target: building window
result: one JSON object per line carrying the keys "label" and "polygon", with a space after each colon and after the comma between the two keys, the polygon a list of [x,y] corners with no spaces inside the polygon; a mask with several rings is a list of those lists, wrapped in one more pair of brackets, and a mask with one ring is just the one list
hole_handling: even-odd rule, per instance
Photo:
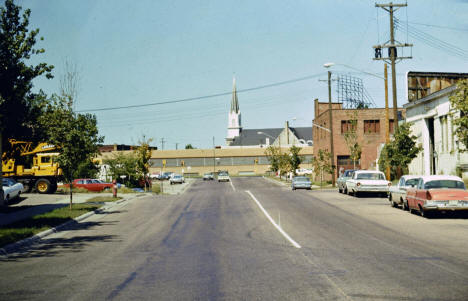
{"label": "building window", "polygon": [[392,119],[390,119],[389,122],[389,133],[392,134],[394,133],[394,128],[395,128],[394,124],[394,120]]}
{"label": "building window", "polygon": [[356,125],[357,121],[355,120],[342,120],[341,123],[341,132],[342,134],[346,133],[350,131],[355,131],[356,129]]}
{"label": "building window", "polygon": [[380,120],[364,120],[364,134],[376,134],[380,133]]}

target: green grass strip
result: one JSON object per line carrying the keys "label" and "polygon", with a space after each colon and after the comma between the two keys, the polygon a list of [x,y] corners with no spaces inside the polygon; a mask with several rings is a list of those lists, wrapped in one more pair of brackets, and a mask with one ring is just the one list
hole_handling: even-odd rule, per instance
{"label": "green grass strip", "polygon": [[9,244],[35,235],[41,232],[60,225],[86,213],[97,209],[103,205],[91,204],[74,204],[72,210],[69,209],[69,206],[65,206],[46,213],[41,214],[10,224],[0,227],[0,247],[2,247]]}
{"label": "green grass strip", "polygon": [[87,200],[86,202],[98,203],[109,202],[114,202],[122,199],[122,197],[117,197],[115,198],[111,196],[96,196],[98,197],[94,197]]}

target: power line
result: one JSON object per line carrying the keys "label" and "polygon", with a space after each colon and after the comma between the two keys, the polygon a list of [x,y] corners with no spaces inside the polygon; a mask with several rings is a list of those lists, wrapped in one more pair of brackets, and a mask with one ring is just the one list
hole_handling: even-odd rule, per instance
{"label": "power line", "polygon": [[414,22],[409,22],[407,23],[418,25],[430,27],[445,29],[459,31],[468,31],[468,29],[454,27],[444,26],[437,25],[431,24],[422,23]]}
{"label": "power line", "polygon": [[[185,98],[181,99],[164,101],[137,105],[121,106],[102,108],[96,109],[80,110],[76,112],[89,112],[106,111],[113,110],[134,108],[152,106],[160,105],[177,103],[193,101],[198,100],[202,100],[216,97],[229,95],[233,92],[231,90],[230,92],[226,92],[208,95],[196,97]],[[284,85],[306,80],[312,79],[321,76],[325,74],[324,72],[312,75],[294,79],[264,85],[251,88],[237,90],[237,93],[241,93],[246,92],[263,89]]]}

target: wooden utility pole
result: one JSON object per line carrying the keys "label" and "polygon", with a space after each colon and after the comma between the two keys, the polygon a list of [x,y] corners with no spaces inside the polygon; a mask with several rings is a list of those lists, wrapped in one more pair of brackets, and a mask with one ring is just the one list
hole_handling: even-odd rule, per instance
{"label": "wooden utility pole", "polygon": [[[397,54],[397,47],[412,47],[413,44],[404,43],[404,44],[395,41],[394,34],[394,12],[401,7],[406,7],[408,4],[394,4],[391,2],[388,4],[375,4],[375,6],[383,9],[389,13],[390,19],[390,41],[380,45],[372,46],[375,50],[375,56],[374,60],[382,60],[386,61],[390,63],[392,68],[392,86],[393,102],[394,124],[394,130],[398,129],[398,117],[397,112],[398,108],[397,101],[396,78],[396,72],[395,68],[396,60],[411,59],[413,56],[403,57],[404,56],[398,57]],[[388,53],[389,57],[382,57],[382,48],[388,48]]]}
{"label": "wooden utility pole", "polygon": [[332,187],[335,187],[335,183],[334,156],[334,151],[333,134],[332,111],[331,90],[331,71],[328,71],[328,85],[329,105],[329,119],[330,139],[330,147],[331,157],[330,161],[332,170]]}
{"label": "wooden utility pole", "polygon": [[[389,134],[389,116],[388,95],[388,81],[387,64],[384,64],[384,71],[385,91],[385,125],[386,145],[388,145],[390,141]],[[386,170],[386,179],[390,181],[390,167],[391,166],[387,165]],[[395,122],[394,120],[394,124],[395,126]]]}

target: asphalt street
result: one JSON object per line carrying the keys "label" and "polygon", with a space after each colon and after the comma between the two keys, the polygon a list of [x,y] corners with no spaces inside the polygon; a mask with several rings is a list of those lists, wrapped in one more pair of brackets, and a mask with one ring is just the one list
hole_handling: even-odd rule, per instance
{"label": "asphalt street", "polygon": [[[387,199],[371,197],[356,198],[333,191],[294,191],[261,178],[234,178],[226,183],[196,180],[183,194],[141,197],[116,205],[109,213],[95,215],[65,231],[48,236],[39,243],[0,259],[0,300],[266,300],[468,300],[468,219],[464,216],[443,216],[433,219],[428,219],[390,207]],[[271,220],[263,213],[261,206],[267,212]]]}

